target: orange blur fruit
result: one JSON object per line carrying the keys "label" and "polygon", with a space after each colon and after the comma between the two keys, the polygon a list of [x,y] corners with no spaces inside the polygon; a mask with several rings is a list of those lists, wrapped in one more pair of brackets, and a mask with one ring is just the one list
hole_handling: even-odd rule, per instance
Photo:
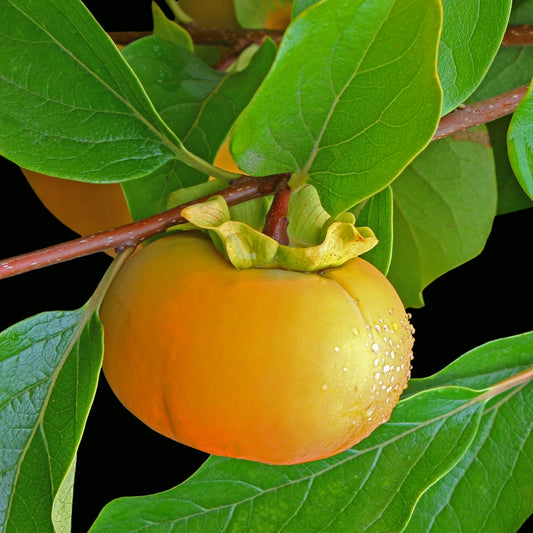
{"label": "orange blur fruit", "polygon": [[202,0],[180,0],[179,5],[187,14],[191,16],[198,25],[206,27],[214,27],[232,29],[236,29],[240,27],[236,18],[234,7],[234,0],[218,0],[214,2]]}
{"label": "orange blur fruit", "polygon": [[290,23],[291,19],[292,5],[290,4],[283,4],[285,5],[278,4],[267,16],[264,25],[265,29],[277,29],[284,30]]}
{"label": "orange blur fruit", "polygon": [[352,447],[388,419],[409,379],[413,340],[412,329],[399,296],[383,274],[364,259],[354,258],[340,267],[312,273],[272,269],[238,270],[223,258],[206,237],[195,231],[163,237],[137,252],[118,273],[102,303],[101,314],[105,335],[104,376],[123,405],[152,429],[172,439],[211,454],[275,464],[294,464],[325,458]]}

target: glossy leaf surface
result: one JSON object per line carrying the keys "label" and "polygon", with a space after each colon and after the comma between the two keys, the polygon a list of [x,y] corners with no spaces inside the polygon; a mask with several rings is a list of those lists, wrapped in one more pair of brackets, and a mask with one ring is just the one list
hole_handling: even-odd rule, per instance
{"label": "glossy leaf surface", "polygon": [[[102,332],[100,323],[86,307],[76,311],[43,313],[12,326],[0,334],[0,531],[18,531],[42,533],[69,530],[70,524],[70,505],[72,497],[73,463],[88,412],[96,390],[102,355]],[[57,494],[60,499],[53,505]]]}
{"label": "glossy leaf surface", "polygon": [[533,93],[531,86],[527,94],[518,106],[514,113],[509,127],[508,140],[509,158],[513,169],[523,189],[528,196],[533,200],[533,126],[531,123],[531,117],[533,113]]}
{"label": "glossy leaf surface", "polygon": [[[501,47],[482,83],[472,96],[472,100],[479,101],[495,96],[529,83],[533,69],[533,47]],[[517,179],[509,160],[507,141],[507,135],[512,114],[486,124],[494,154],[498,187],[498,214],[502,214],[515,211],[533,206],[533,200],[527,195]]]}
{"label": "glossy leaf surface", "polygon": [[[127,60],[135,71],[162,118],[190,151],[212,163],[219,148],[240,112],[248,103],[270,67],[277,49],[272,41],[268,41],[254,54],[249,65],[242,71],[228,74],[215,71],[189,51],[171,42],[166,42],[154,37],[147,37],[130,44],[123,52]],[[151,175],[141,179],[123,184],[134,219],[145,217],[164,210],[170,193],[175,190],[205,181],[207,176],[179,161],[172,161]]]}
{"label": "glossy leaf surface", "polygon": [[394,200],[394,243],[389,277],[407,307],[419,307],[423,305],[422,290],[437,277],[467,261],[481,252],[490,232],[496,211],[496,185],[494,164],[486,133],[480,130],[451,138],[447,138],[431,143],[392,185]]}
{"label": "glossy leaf surface", "polygon": [[531,354],[533,350],[533,335],[529,333],[511,338],[494,341],[484,346],[473,350],[434,376],[425,380],[413,380],[407,392],[419,390],[429,386],[443,386],[455,384],[480,390],[504,379],[520,379],[520,371],[527,379],[487,403],[476,437],[465,455],[457,465],[423,495],[405,532],[416,533],[420,531],[439,532],[454,530],[466,533],[516,531],[533,511],[533,436],[533,374]]}
{"label": "glossy leaf surface", "polygon": [[66,2],[19,0],[1,0],[0,50],[0,152],[17,164],[42,173],[85,181],[108,182],[125,180],[148,174],[168,161],[181,156],[180,143],[158,116],[136,77],[112,42],[80,1],[74,0]]}
{"label": "glossy leaf surface", "polygon": [[438,69],[444,93],[442,115],[446,114],[465,101],[476,89],[487,72],[498,50],[506,28],[511,6],[511,0],[470,0],[466,2],[457,2],[453,0],[443,0],[444,20],[438,59]]}
{"label": "glossy leaf surface", "polygon": [[428,142],[436,126],[441,106],[441,94],[435,70],[435,65],[441,18],[440,4],[434,1],[374,0],[361,1],[325,0],[309,8],[294,20],[287,30],[272,69],[250,104],[237,121],[231,145],[233,155],[240,168],[254,175],[265,175],[284,172],[296,172],[295,182],[310,181],[318,190],[326,210],[334,216],[385,187]]}

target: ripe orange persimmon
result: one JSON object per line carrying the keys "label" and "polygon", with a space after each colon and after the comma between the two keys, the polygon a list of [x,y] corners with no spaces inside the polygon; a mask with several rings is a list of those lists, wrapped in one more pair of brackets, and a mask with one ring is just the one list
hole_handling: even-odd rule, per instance
{"label": "ripe orange persimmon", "polygon": [[112,283],[100,309],[105,333],[104,373],[112,389],[125,407],[157,432],[208,453],[275,464],[294,464],[328,457],[354,445],[388,419],[409,379],[413,339],[410,325],[400,298],[386,278],[373,265],[358,257],[339,267],[313,273],[271,269],[236,270],[198,231],[163,237],[142,249],[129,260]]}

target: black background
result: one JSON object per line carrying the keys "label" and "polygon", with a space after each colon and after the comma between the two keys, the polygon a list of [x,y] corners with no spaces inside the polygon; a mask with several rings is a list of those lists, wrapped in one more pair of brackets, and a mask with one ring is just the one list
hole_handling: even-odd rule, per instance
{"label": "black background", "polygon": [[[491,236],[481,255],[438,279],[424,291],[425,307],[412,311],[416,335],[413,376],[422,377],[437,371],[468,350],[491,340],[532,330],[533,285],[531,275],[531,234],[533,226],[533,208],[496,218]],[[105,504],[116,497],[153,493],[173,487],[194,472],[207,456],[156,434],[128,413],[118,402],[102,377],[79,452],[76,476],[73,533],[85,533]],[[42,311],[78,308],[87,301],[110,262],[108,255],[101,253],[1,281],[0,330],[18,321]],[[27,184],[17,166],[0,157],[1,193],[0,225],[2,238],[0,257],[5,258],[77,237],[46,211]],[[101,2],[85,1],[106,31],[151,30],[150,1],[115,2],[112,14]]]}

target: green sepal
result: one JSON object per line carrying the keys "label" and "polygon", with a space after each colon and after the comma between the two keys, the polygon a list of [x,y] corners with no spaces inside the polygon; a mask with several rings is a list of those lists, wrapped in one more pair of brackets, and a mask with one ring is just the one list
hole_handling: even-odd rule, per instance
{"label": "green sepal", "polygon": [[277,268],[302,272],[317,271],[337,267],[369,250],[377,244],[377,239],[370,228],[357,228],[350,222],[325,220],[325,234],[323,240],[317,244],[299,247],[282,245],[272,238],[242,222],[231,220],[228,205],[221,196],[215,196],[205,202],[187,207],[182,210],[182,215],[195,226],[208,231],[216,247],[237,269],[260,268]]}

